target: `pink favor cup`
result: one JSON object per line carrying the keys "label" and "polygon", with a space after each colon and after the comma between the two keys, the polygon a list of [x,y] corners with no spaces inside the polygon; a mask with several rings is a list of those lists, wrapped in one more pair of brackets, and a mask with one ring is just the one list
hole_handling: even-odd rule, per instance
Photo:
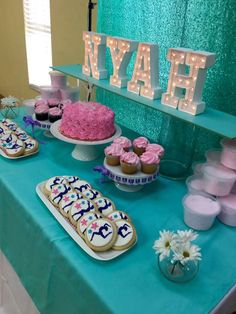
{"label": "pink favor cup", "polygon": [[202,173],[202,169],[205,164],[204,162],[195,162],[192,164],[192,168],[194,175],[201,175]]}
{"label": "pink favor cup", "polygon": [[203,187],[203,182],[202,175],[194,175],[189,177],[188,177],[186,181],[186,184],[188,188],[189,193],[191,194],[195,194],[207,196],[211,196],[208,193],[204,192]]}
{"label": "pink favor cup", "polygon": [[61,92],[62,100],[66,100],[68,99],[72,101],[72,103],[74,103],[78,101],[79,99],[80,92],[79,87],[68,87],[64,89],[61,89]]}
{"label": "pink favor cup", "polygon": [[218,216],[218,219],[225,224],[231,226],[236,227],[236,196],[235,194],[231,194],[229,195],[224,197],[220,197],[219,200],[221,207],[221,212]]}
{"label": "pink favor cup", "polygon": [[221,163],[225,166],[234,170],[236,170],[236,138],[232,139],[230,139],[224,138],[221,142],[223,149],[221,157]]}
{"label": "pink favor cup", "polygon": [[182,203],[184,208],[184,220],[185,224],[192,228],[196,230],[207,230],[211,228],[214,222],[215,218],[220,212],[220,205],[218,201],[213,198],[195,194],[196,195],[187,194],[183,199]]}
{"label": "pink favor cup", "polygon": [[67,76],[64,74],[58,71],[50,71],[49,73],[50,75],[52,88],[53,87],[60,89],[66,88],[67,84]]}
{"label": "pink favor cup", "polygon": [[60,100],[61,98],[61,94],[59,89],[57,88],[56,88],[49,86],[40,86],[40,90],[41,96],[43,99],[56,98]]}
{"label": "pink favor cup", "polygon": [[219,196],[225,196],[229,194],[233,186],[236,179],[236,173],[233,171],[225,167],[220,164],[214,164],[208,163],[204,166],[203,171],[203,181],[204,191],[212,195]]}

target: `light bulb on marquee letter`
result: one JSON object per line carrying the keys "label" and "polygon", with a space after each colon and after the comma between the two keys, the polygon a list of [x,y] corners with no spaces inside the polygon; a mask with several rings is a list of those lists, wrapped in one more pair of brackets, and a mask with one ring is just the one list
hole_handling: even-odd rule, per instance
{"label": "light bulb on marquee letter", "polygon": [[[161,98],[161,89],[159,85],[159,65],[158,67],[159,60],[158,49],[158,45],[154,44],[146,43],[139,43],[138,50],[132,78],[128,83],[128,90],[135,93],[148,98],[152,99]],[[143,82],[143,86],[138,82]]]}
{"label": "light bulb on marquee letter", "polygon": [[138,43],[138,42],[126,40],[126,39],[111,37],[107,37],[107,45],[110,49],[112,59],[113,67],[113,74],[110,78],[110,84],[119,87],[124,87],[126,86],[128,81],[127,74],[127,67],[128,65],[133,52],[137,49]]}
{"label": "light bulb on marquee letter", "polygon": [[84,74],[90,76],[92,72],[92,76],[97,79],[105,79],[107,76],[107,71],[105,68],[106,46],[106,36],[107,35],[90,32],[85,32],[87,31],[83,32],[83,39],[85,43],[85,56],[84,65],[82,66],[82,70]]}
{"label": "light bulb on marquee letter", "polygon": [[[167,59],[171,62],[171,66],[168,83],[167,92],[163,94],[161,100],[162,104],[177,108],[181,111],[189,113],[193,115],[199,114],[205,110],[205,104],[202,100],[202,94],[207,72],[207,68],[211,67],[215,62],[215,54],[207,52],[197,51],[193,51],[189,49],[180,48],[176,49],[170,48],[167,55]],[[190,67],[188,75],[186,72],[186,66]],[[182,90],[185,89],[186,91],[184,97]]]}

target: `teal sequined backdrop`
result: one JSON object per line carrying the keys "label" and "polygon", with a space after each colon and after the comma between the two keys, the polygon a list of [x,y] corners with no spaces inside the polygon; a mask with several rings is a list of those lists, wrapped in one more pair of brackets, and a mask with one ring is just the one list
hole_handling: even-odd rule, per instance
{"label": "teal sequined backdrop", "polygon": [[[208,70],[207,78],[203,96],[207,106],[221,110],[236,115],[236,0],[230,0],[115,0],[99,0],[98,21],[98,32],[140,41],[158,43],[160,47],[160,82],[162,89],[166,90],[170,65],[166,58],[168,47],[183,47],[212,52],[216,53],[217,57],[215,66]],[[177,139],[187,134],[188,138],[183,139],[179,149],[191,151],[193,144],[191,138],[195,137],[196,141],[195,152],[195,159],[201,158],[205,150],[219,145],[219,137],[203,130],[195,131],[191,125],[167,116],[155,110],[105,91],[98,90],[97,97],[99,101],[109,106],[115,111],[117,122],[146,136],[157,142],[170,141],[170,145],[179,145]],[[107,57],[107,67],[112,74],[111,57]],[[129,67],[129,74],[131,76],[134,57]]]}

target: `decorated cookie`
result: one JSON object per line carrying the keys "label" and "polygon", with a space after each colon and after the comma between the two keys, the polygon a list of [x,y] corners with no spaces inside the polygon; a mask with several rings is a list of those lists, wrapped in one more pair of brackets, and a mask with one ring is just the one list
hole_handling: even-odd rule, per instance
{"label": "decorated cookie", "polygon": [[24,154],[26,155],[31,154],[37,151],[38,149],[38,143],[35,139],[28,137],[28,139],[24,140],[25,147],[25,151]]}
{"label": "decorated cookie", "polygon": [[77,176],[64,176],[64,177],[68,182],[70,184],[74,184],[81,179]]}
{"label": "decorated cookie", "polygon": [[114,223],[105,218],[101,218],[91,223],[90,224],[86,230],[85,235],[85,240],[88,246],[94,250],[95,251],[105,251],[110,249],[114,244],[117,238],[117,232],[116,227]]}
{"label": "decorated cookie", "polygon": [[114,203],[108,198],[104,197],[99,197],[94,200],[95,204],[96,203],[98,210],[102,215],[106,216],[110,214],[111,213],[116,210]]}
{"label": "decorated cookie", "polygon": [[5,141],[0,144],[6,155],[8,155],[10,157],[18,157],[24,154],[25,148],[25,147],[24,143],[20,140],[16,139],[17,140],[9,141]]}
{"label": "decorated cookie", "polygon": [[10,143],[14,142],[18,140],[17,136],[13,133],[11,132],[9,132],[1,136],[1,142],[2,144],[7,143],[7,144]]}
{"label": "decorated cookie", "polygon": [[60,212],[61,212],[63,216],[68,217],[71,206],[79,199],[83,197],[75,192],[71,192],[67,194],[62,198],[62,199],[59,205]]}
{"label": "decorated cookie", "polygon": [[12,120],[8,119],[3,119],[2,122],[4,125],[8,127],[11,131],[15,131],[17,128],[18,127],[16,123],[15,124]]}
{"label": "decorated cookie", "polygon": [[122,219],[122,220],[126,220],[131,221],[131,220],[127,214],[125,212],[121,211],[114,211],[112,212],[108,215],[107,216],[108,219],[112,221],[116,221]]}
{"label": "decorated cookie", "polygon": [[117,229],[117,233],[118,235],[116,241],[112,247],[113,249],[118,250],[123,250],[128,248],[133,245],[136,240],[136,232],[134,226],[129,221],[125,220],[116,220],[115,222]]}
{"label": "decorated cookie", "polygon": [[59,205],[62,200],[66,194],[72,191],[72,188],[68,185],[70,184],[66,183],[64,184],[60,184],[53,186],[53,187],[50,194],[49,199],[52,203],[54,205],[57,207],[59,207]]}
{"label": "decorated cookie", "polygon": [[0,140],[3,135],[11,133],[11,130],[2,123],[0,121]]}
{"label": "decorated cookie", "polygon": [[71,185],[74,189],[76,191],[80,193],[81,193],[86,190],[89,189],[91,189],[92,188],[90,184],[86,181],[82,180],[78,180],[73,183],[70,183]]}
{"label": "decorated cookie", "polygon": [[74,203],[71,208],[69,212],[69,218],[72,224],[76,226],[77,224],[77,223],[81,217],[90,212],[94,212],[97,209],[95,204],[91,201],[87,199],[80,199]]}
{"label": "decorated cookie", "polygon": [[14,134],[15,132],[15,134],[18,138],[19,139],[23,141],[25,141],[31,137],[25,132],[25,131],[18,127],[15,131]]}
{"label": "decorated cookie", "polygon": [[44,188],[44,192],[46,195],[50,195],[51,191],[53,187],[59,184],[62,184],[67,183],[66,179],[62,176],[57,176],[50,178],[45,184]]}
{"label": "decorated cookie", "polygon": [[84,236],[86,230],[90,223],[98,219],[102,218],[103,217],[99,214],[101,213],[91,212],[90,213],[83,215],[79,220],[77,224],[77,231],[82,238],[84,238],[85,234]]}
{"label": "decorated cookie", "polygon": [[88,199],[93,200],[97,198],[102,196],[100,192],[94,189],[87,189],[84,191],[80,193],[84,196],[84,197]]}

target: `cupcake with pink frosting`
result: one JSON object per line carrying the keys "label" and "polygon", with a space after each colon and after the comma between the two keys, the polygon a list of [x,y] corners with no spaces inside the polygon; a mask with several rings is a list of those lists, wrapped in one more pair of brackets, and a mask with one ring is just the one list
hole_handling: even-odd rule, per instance
{"label": "cupcake with pink frosting", "polygon": [[157,144],[148,144],[146,148],[146,152],[149,152],[147,151],[155,153],[160,157],[158,158],[162,158],[164,155],[164,149],[161,145]]}
{"label": "cupcake with pink frosting", "polygon": [[40,99],[35,102],[35,107],[34,105],[35,108],[39,106],[40,105],[46,105],[47,107],[47,101],[44,99]]}
{"label": "cupcake with pink frosting", "polygon": [[135,153],[139,156],[143,154],[146,150],[147,145],[148,147],[149,141],[148,142],[147,138],[143,137],[140,137],[136,138],[133,142],[133,149]]}
{"label": "cupcake with pink frosting", "polygon": [[48,104],[49,108],[57,107],[60,103],[60,102],[58,98],[50,98],[46,101],[48,101]]}
{"label": "cupcake with pink frosting", "polygon": [[39,104],[35,109],[35,113],[36,119],[40,121],[44,121],[48,119],[48,106],[46,104],[42,103],[43,104]]}
{"label": "cupcake with pink frosting", "polygon": [[149,151],[147,151],[143,153],[140,158],[141,164],[141,170],[143,173],[150,174],[155,173],[157,170],[160,162],[160,158],[158,157],[157,153]]}
{"label": "cupcake with pink frosting", "polygon": [[127,137],[121,136],[116,138],[115,138],[113,142],[113,143],[118,144],[120,144],[123,148],[124,150],[128,152],[130,148],[132,145],[131,139],[130,141]]}
{"label": "cupcake with pink frosting", "polygon": [[137,172],[138,171],[138,167],[140,163],[140,162],[139,158],[137,154],[133,152],[125,152],[121,155],[120,159],[121,169],[123,173],[128,174],[133,174]]}
{"label": "cupcake with pink frosting", "polygon": [[108,165],[112,166],[116,166],[120,165],[120,157],[124,152],[124,151],[123,147],[119,144],[116,144],[114,143],[109,146],[105,148],[104,152],[106,157],[106,161]]}
{"label": "cupcake with pink frosting", "polygon": [[54,107],[49,109],[49,113],[48,118],[49,116],[49,121],[52,123],[60,119],[61,119],[62,114],[62,110],[61,109],[57,107]]}

